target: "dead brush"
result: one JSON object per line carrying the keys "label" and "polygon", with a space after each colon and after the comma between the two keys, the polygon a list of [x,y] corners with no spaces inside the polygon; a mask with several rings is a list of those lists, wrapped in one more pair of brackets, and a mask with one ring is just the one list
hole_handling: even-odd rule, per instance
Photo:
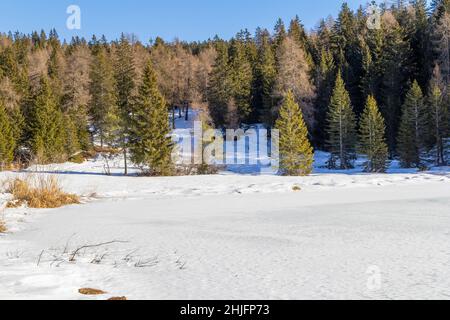
{"label": "dead brush", "polygon": [[26,203],[31,208],[58,208],[66,205],[79,204],[80,200],[78,196],[74,194],[70,194],[63,191],[57,178],[54,176],[47,175],[49,176],[33,176],[22,179],[18,178],[12,179],[6,182],[6,192],[13,195],[13,200],[9,201],[6,207],[19,207]]}
{"label": "dead brush", "polygon": [[0,234],[3,233],[5,233],[7,230],[7,228],[5,223],[0,217]]}

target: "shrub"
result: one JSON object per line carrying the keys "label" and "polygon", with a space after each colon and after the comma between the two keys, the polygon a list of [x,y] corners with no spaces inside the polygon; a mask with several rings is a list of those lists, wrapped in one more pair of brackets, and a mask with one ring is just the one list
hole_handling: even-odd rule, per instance
{"label": "shrub", "polygon": [[7,228],[5,223],[0,217],[0,234],[3,233],[5,233],[7,230]]}
{"label": "shrub", "polygon": [[17,207],[26,203],[30,208],[58,208],[67,205],[76,204],[80,203],[79,198],[77,195],[65,193],[62,189],[56,177],[52,176],[39,176],[34,178],[30,177],[23,179],[18,178],[8,181],[6,191],[13,195],[13,200],[8,203],[8,207]]}

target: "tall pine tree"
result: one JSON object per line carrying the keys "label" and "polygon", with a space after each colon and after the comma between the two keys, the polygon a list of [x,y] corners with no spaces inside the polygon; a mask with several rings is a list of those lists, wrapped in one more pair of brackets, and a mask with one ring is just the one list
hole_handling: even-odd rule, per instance
{"label": "tall pine tree", "polygon": [[426,111],[424,101],[423,93],[417,81],[415,81],[407,94],[402,109],[402,116],[399,129],[398,144],[398,151],[401,161],[402,166],[407,168],[412,167],[419,167],[421,164],[421,153],[424,143],[424,139],[426,131]]}
{"label": "tall pine tree", "polygon": [[120,144],[122,148],[123,152],[125,169],[123,174],[128,175],[128,149],[130,129],[130,121],[132,114],[132,105],[135,88],[136,73],[133,49],[129,41],[125,35],[122,35],[117,47],[117,54],[115,68],[117,103],[119,109],[120,121],[120,130],[119,134],[121,142]]}
{"label": "tall pine tree", "polygon": [[133,114],[131,119],[130,142],[129,142],[131,158],[134,163],[144,169],[149,175],[158,176],[164,176],[172,174],[172,163],[171,159],[172,151],[172,144],[169,136],[170,132],[169,119],[165,100],[158,89],[157,79],[151,62],[149,61],[146,66],[143,75],[142,83],[139,88],[137,97],[133,107]]}
{"label": "tall pine tree", "polygon": [[[329,167],[332,168],[349,169],[353,167],[352,163],[355,158],[356,138],[356,117],[353,111],[349,94],[345,87],[345,84],[339,71],[338,73],[333,93],[331,99],[327,118],[328,122],[328,129],[327,127],[328,139],[327,143],[331,156],[329,163]],[[339,166],[337,166],[337,159],[339,162]]]}
{"label": "tall pine tree", "polygon": [[61,110],[57,105],[47,77],[43,76],[40,81],[40,88],[34,96],[32,100],[31,120],[29,123],[31,136],[30,145],[31,149],[39,162],[44,163],[64,161],[67,157],[65,153],[66,136],[64,128],[63,117]]}
{"label": "tall pine tree", "polygon": [[433,79],[431,80],[429,93],[427,99],[427,103],[431,116],[429,129],[431,137],[436,149],[436,163],[439,167],[447,164],[446,153],[447,144],[444,140],[448,137],[450,128],[449,121],[448,104],[446,103],[442,89],[443,83],[440,76],[439,67],[435,67]]}
{"label": "tall pine tree", "polygon": [[388,154],[388,148],[385,139],[385,125],[384,120],[378,108],[376,100],[373,96],[369,96],[367,100],[366,106],[361,118],[360,123],[359,148],[361,153],[367,155],[368,160],[364,167],[367,172],[384,172],[386,169],[386,165]]}
{"label": "tall pine tree", "polygon": [[227,44],[219,40],[216,45],[217,56],[210,76],[210,80],[208,86],[208,101],[210,113],[216,127],[221,127],[225,124],[227,115],[227,108],[231,95],[231,80],[229,74],[229,61],[228,48]]}
{"label": "tall pine tree", "polygon": [[302,111],[296,101],[292,91],[288,91],[279,112],[279,116],[275,126],[280,132],[280,145],[279,149],[280,159],[280,168],[282,173],[289,176],[301,176],[310,174],[312,171],[312,167],[314,158],[313,149],[308,139],[308,130],[304,120]]}
{"label": "tall pine tree", "polygon": [[100,143],[103,148],[105,142],[113,145],[117,144],[117,133],[119,121],[119,116],[115,91],[115,83],[113,69],[104,48],[99,48],[97,53],[92,62],[90,76],[90,90],[91,98],[89,112],[94,131],[100,139]]}
{"label": "tall pine tree", "polygon": [[256,66],[255,79],[255,104],[257,108],[255,118],[264,123],[269,124],[271,123],[271,117],[268,117],[273,107],[273,97],[272,95],[277,73],[276,67],[275,54],[270,40],[270,36],[267,31],[261,35],[260,45],[258,51],[258,58]]}
{"label": "tall pine tree", "polygon": [[16,143],[10,121],[9,117],[3,104],[0,99],[0,172],[6,167],[11,164],[14,158],[14,151]]}
{"label": "tall pine tree", "polygon": [[252,67],[245,50],[245,46],[243,42],[238,40],[233,40],[230,49],[230,68],[231,84],[232,88],[231,89],[232,95],[236,104],[239,121],[241,123],[247,120],[252,111],[251,107],[252,95],[252,84],[253,80]]}

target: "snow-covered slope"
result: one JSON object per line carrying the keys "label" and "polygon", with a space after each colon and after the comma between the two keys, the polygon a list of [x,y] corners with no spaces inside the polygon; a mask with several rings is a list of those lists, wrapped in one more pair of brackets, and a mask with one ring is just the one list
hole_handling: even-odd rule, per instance
{"label": "snow-covered slope", "polygon": [[[113,176],[104,176],[104,162],[100,158],[80,164],[69,163],[57,165],[35,167],[21,173],[7,172],[0,173],[0,181],[29,174],[56,175],[65,189],[83,196],[83,204],[54,210],[4,209],[3,205],[11,196],[0,193],[0,217],[6,221],[10,233],[0,235],[0,299],[104,299],[114,296],[126,296],[130,299],[428,299],[450,299],[450,168],[437,168],[425,173],[400,169],[396,162],[392,163],[388,174],[362,174],[360,158],[356,169],[351,171],[330,171],[324,168],[327,154],[317,151],[314,174],[308,177],[283,177],[272,175],[255,175],[251,167],[231,167],[217,175],[157,178],[133,177],[122,176],[121,159],[111,162]],[[81,296],[77,290],[84,287],[96,288],[109,292],[105,295],[94,297]]]}
{"label": "snow-covered slope", "polygon": [[[67,190],[85,195],[87,203],[55,210],[30,210],[26,208],[7,210],[3,213],[12,233],[0,237],[0,298],[82,299],[77,290],[82,287],[95,287],[110,293],[97,299],[124,295],[132,299],[232,299],[375,298],[392,299],[415,298],[450,298],[450,176],[448,172],[441,172],[375,175],[341,174],[320,174],[299,178],[241,175],[226,173],[214,176],[162,178],[108,177],[96,173],[95,162],[79,165],[63,165],[65,173],[57,175]],[[118,240],[112,244],[81,250],[73,262],[69,262],[71,253],[83,245],[95,245]],[[371,285],[371,270],[380,270],[381,285],[374,290]],[[17,175],[2,172],[1,177]],[[302,191],[293,191],[294,186],[300,186]]]}

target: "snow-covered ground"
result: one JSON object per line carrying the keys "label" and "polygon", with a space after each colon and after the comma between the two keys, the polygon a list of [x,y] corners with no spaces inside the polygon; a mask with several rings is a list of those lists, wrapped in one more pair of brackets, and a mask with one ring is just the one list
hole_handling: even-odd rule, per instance
{"label": "snow-covered ground", "polygon": [[[144,178],[119,176],[120,168],[115,169],[116,176],[102,176],[103,164],[101,160],[79,164],[68,164],[39,168],[40,171],[55,171],[66,190],[85,196],[85,204],[53,210],[9,209],[2,212],[10,232],[0,237],[0,299],[87,299],[77,293],[79,288],[92,287],[109,292],[95,299],[103,299],[113,296],[126,296],[131,299],[357,299],[450,298],[450,173],[448,168],[426,173],[400,173],[373,175],[357,173],[323,173],[323,169],[309,177],[252,176],[224,172],[218,175],[165,178]],[[71,263],[71,253],[83,245],[95,245],[115,241],[111,244],[82,250]],[[2,179],[26,173],[0,173]],[[300,187],[302,191],[293,191],[294,186]],[[9,195],[1,195],[5,201]]]}
{"label": "snow-covered ground", "polygon": [[[0,299],[106,299],[113,296],[125,296],[131,299],[450,299],[450,168],[441,168],[421,173],[411,170],[401,170],[396,162],[392,163],[388,174],[363,174],[360,165],[354,170],[345,172],[325,170],[326,153],[317,152],[314,174],[308,177],[283,177],[271,175],[254,175],[252,169],[235,167],[216,175],[161,178],[122,177],[122,161],[111,162],[113,176],[104,176],[104,161],[99,159],[80,164],[64,164],[33,168],[21,173],[7,172],[0,173],[0,180],[31,174],[51,174],[57,176],[65,190],[83,196],[83,204],[52,210],[37,210],[25,208],[1,210],[0,215],[7,223],[9,232],[0,236]],[[86,287],[101,289],[109,294],[94,297],[80,296],[78,289]],[[10,195],[0,193],[0,209]]]}

